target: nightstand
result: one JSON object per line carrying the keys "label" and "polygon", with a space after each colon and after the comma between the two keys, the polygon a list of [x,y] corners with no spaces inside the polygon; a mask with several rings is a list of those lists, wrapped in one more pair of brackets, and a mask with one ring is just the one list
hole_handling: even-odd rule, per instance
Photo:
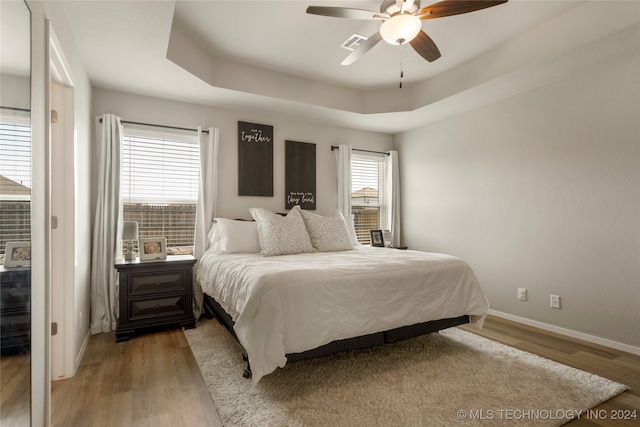
{"label": "nightstand", "polygon": [[31,267],[20,267],[6,268],[0,265],[0,320],[1,324],[0,333],[0,347],[2,355],[29,353],[31,338],[30,304],[31,300]]}
{"label": "nightstand", "polygon": [[195,328],[192,304],[193,296],[193,267],[196,261],[192,255],[176,255],[160,260],[141,261],[137,259],[132,261],[116,260],[115,267],[119,273],[119,317],[116,332],[116,342],[127,341],[133,333],[140,329],[151,327],[175,324],[187,328]]}

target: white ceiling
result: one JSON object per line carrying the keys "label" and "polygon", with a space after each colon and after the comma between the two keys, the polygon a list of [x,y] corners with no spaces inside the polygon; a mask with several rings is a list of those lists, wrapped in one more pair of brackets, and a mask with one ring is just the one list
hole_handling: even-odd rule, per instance
{"label": "white ceiling", "polygon": [[[354,33],[369,37],[380,29],[381,22],[327,17],[305,14],[308,5],[351,7],[369,10],[379,10],[382,1],[357,1],[239,1],[177,2],[174,23],[176,27],[215,56],[234,59],[245,64],[331,83],[357,88],[398,87],[401,53],[406,83],[421,81],[447,70],[502,43],[523,31],[571,7],[572,3],[560,2],[514,2],[463,15],[424,21],[423,28],[434,40],[444,55],[432,63],[423,60],[409,45],[401,47],[381,42],[359,60],[348,67],[339,64],[350,52],[338,46]],[[425,1],[426,6],[435,1]]]}
{"label": "white ceiling", "polygon": [[[367,36],[376,32],[381,23],[310,15],[304,13],[308,5],[333,5],[379,10],[381,1],[243,1],[181,1],[62,1],[80,55],[94,86],[227,108],[280,112],[301,119],[390,133],[396,133],[474,106],[548,80],[528,77],[534,64],[547,65],[584,45],[630,25],[628,21],[616,24],[628,11],[606,18],[604,28],[592,29],[591,17],[602,15],[602,10],[582,10],[583,1],[534,1],[516,0],[477,12],[426,21],[422,25],[439,47],[443,57],[432,63],[425,61],[408,46],[402,48],[381,42],[353,65],[341,67],[340,62],[350,53],[338,45],[354,32]],[[401,54],[405,87],[398,89]],[[422,7],[431,3],[423,0]]]}

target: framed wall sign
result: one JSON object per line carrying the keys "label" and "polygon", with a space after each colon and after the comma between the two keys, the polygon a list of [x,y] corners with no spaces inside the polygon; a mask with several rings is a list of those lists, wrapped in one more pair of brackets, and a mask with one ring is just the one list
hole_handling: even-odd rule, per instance
{"label": "framed wall sign", "polygon": [[311,143],[299,142],[287,140],[285,144],[285,205],[286,209],[290,209],[297,205],[303,209],[312,210],[316,210],[316,144]]}
{"label": "framed wall sign", "polygon": [[238,196],[273,196],[273,126],[238,121]]}

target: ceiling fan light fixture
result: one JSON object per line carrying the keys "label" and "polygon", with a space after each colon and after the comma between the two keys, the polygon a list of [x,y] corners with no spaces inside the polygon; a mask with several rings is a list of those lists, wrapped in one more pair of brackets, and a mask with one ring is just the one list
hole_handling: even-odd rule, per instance
{"label": "ceiling fan light fixture", "polygon": [[415,38],[421,30],[422,26],[422,21],[416,16],[408,14],[398,14],[385,21],[381,26],[380,30],[380,34],[387,43],[394,45],[400,45],[409,42]]}

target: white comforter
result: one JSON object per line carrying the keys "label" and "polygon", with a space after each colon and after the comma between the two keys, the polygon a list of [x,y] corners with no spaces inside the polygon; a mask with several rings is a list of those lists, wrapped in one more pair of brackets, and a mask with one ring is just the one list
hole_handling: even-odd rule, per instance
{"label": "white comforter", "polygon": [[415,251],[364,247],[355,250],[267,257],[257,254],[232,254],[218,255],[207,251],[199,261],[196,279],[205,293],[216,299],[235,321],[235,333],[248,355],[254,383],[286,363],[286,354],[302,352],[336,340],[373,333],[432,320],[470,315],[472,322],[481,327],[488,310],[488,303],[479,286],[473,272],[466,262],[453,256]]}

